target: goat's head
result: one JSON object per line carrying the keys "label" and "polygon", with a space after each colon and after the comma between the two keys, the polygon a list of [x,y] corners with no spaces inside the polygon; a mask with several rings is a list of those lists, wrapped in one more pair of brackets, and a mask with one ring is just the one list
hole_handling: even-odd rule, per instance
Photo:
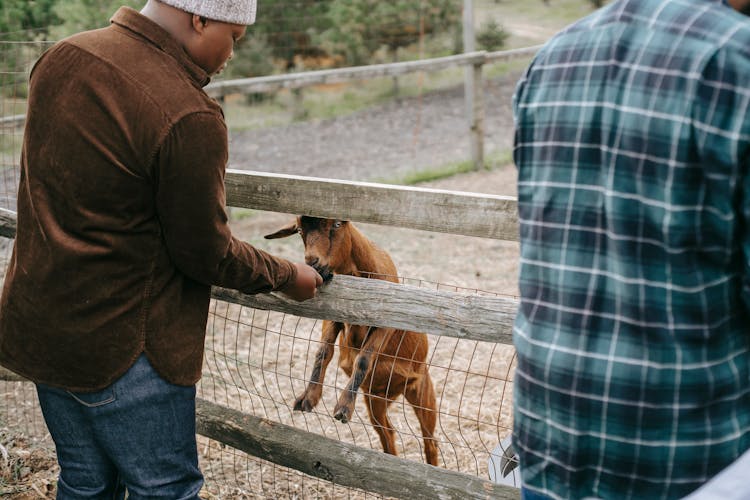
{"label": "goat's head", "polygon": [[351,225],[348,221],[301,216],[292,223],[271,234],[265,235],[265,239],[273,239],[285,237],[298,233],[302,238],[305,251],[305,262],[317,270],[326,281],[331,279],[332,273],[349,274],[353,266],[351,262],[352,244]]}

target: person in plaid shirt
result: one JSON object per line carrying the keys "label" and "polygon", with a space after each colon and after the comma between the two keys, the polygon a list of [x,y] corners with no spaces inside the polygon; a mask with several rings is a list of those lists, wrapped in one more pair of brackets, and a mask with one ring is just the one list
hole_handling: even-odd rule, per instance
{"label": "person in plaid shirt", "polygon": [[517,356],[513,442],[519,456],[524,498],[679,498],[698,488],[750,448],[750,111],[750,16],[750,0],[617,0],[567,28],[543,46],[517,86],[513,102],[516,125],[514,159],[518,169],[518,204],[521,242],[520,305],[513,329]]}

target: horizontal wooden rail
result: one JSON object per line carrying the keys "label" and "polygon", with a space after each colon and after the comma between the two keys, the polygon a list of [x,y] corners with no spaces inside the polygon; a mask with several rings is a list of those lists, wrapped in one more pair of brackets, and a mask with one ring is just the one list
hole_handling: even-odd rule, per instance
{"label": "horizontal wooden rail", "polygon": [[205,89],[210,96],[217,97],[238,93],[258,93],[275,91],[282,88],[295,89],[319,84],[340,83],[372,78],[397,76],[417,72],[433,72],[456,66],[477,65],[531,57],[537,52],[540,46],[534,46],[525,48],[493,52],[480,51],[444,57],[393,63],[359,66],[258,77],[222,81],[209,84]]}
{"label": "horizontal wooden rail", "polygon": [[529,58],[533,56],[538,52],[542,45],[538,45],[527,47],[500,51],[486,52],[485,55],[485,63],[493,63],[509,61],[519,59]]}
{"label": "horizontal wooden rail", "polygon": [[10,238],[14,238],[16,233],[17,221],[16,213],[12,211],[2,208],[0,208],[0,236]]}
{"label": "horizontal wooden rail", "polygon": [[454,234],[492,238],[511,241],[518,241],[517,203],[514,197],[443,190],[266,173],[229,169],[226,176],[227,204],[231,206],[328,218],[333,218]]}
{"label": "horizontal wooden rail", "polygon": [[[392,497],[411,500],[454,499],[483,499],[518,500],[519,490],[470,475],[400,458],[377,451],[342,442],[232,409],[198,398],[196,402],[196,419],[197,433],[264,460],[343,486],[358,488]],[[0,366],[0,381],[24,382],[28,380]]]}
{"label": "horizontal wooden rail", "polygon": [[[278,212],[333,218],[343,218],[354,221],[471,236],[487,237],[511,241],[518,241],[517,202],[513,197],[400,186],[244,171],[229,169],[226,176],[227,204],[231,206]],[[0,208],[0,236],[14,238],[16,229],[16,213]]]}
{"label": "horizontal wooden rail", "polygon": [[[508,344],[512,344],[512,324],[518,305],[516,298],[474,295],[429,289],[377,280],[336,275],[331,281],[320,288],[316,298],[303,302],[297,302],[286,298],[280,294],[266,294],[248,295],[235,290],[218,287],[212,289],[212,298],[258,309],[269,310],[318,319],[326,319],[370,326],[391,327],[465,339]],[[0,208],[0,235],[10,237],[15,235],[15,213]]]}
{"label": "horizontal wooden rail", "polygon": [[518,304],[515,298],[470,295],[446,291],[432,290],[378,280],[335,275],[331,281],[320,288],[316,298],[302,302],[293,301],[275,293],[269,294],[246,295],[234,290],[216,287],[212,291],[212,296],[216,299],[238,304],[256,309],[271,310],[309,318],[324,319],[370,326],[390,327],[464,339],[506,344],[512,344],[512,327]]}
{"label": "horizontal wooden rail", "polygon": [[12,115],[0,117],[0,129],[5,128],[14,128],[21,127],[25,122],[25,114],[19,114],[17,115]]}
{"label": "horizontal wooden rail", "polygon": [[13,382],[30,382],[25,378],[1,366],[0,367],[0,381]]}
{"label": "horizontal wooden rail", "polygon": [[[232,409],[198,398],[196,402],[196,419],[197,433],[264,460],[343,486],[352,487],[392,497],[411,500],[454,499],[483,499],[518,500],[519,490],[470,475],[400,458],[377,451],[342,442]],[[13,382],[28,382],[28,380],[0,366],[0,381]]]}
{"label": "horizontal wooden rail", "polygon": [[452,471],[413,461],[409,461],[381,452],[360,447],[307,432],[293,427],[250,415],[200,399],[197,402],[197,429],[199,434],[223,443],[257,457],[339,485],[357,488],[391,497],[413,500],[454,499],[458,500],[479,499],[519,499],[519,490],[463,473]]}

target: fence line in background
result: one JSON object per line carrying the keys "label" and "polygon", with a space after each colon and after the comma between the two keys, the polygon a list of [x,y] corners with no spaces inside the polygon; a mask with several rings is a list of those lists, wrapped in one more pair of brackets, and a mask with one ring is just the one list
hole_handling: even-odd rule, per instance
{"label": "fence line in background", "polygon": [[[344,83],[378,77],[393,77],[418,72],[433,72],[453,67],[466,66],[466,71],[472,75],[465,78],[465,88],[468,128],[471,140],[471,156],[476,169],[484,168],[484,109],[482,68],[486,64],[529,58],[535,54],[541,46],[537,45],[523,48],[491,52],[479,51],[444,57],[402,62],[341,68],[220,81],[209,84],[204,88],[208,95],[220,99],[231,94],[245,94],[273,92],[282,89],[300,89],[314,85],[334,83]],[[25,120],[24,114],[0,118],[0,127],[22,126]]]}
{"label": "fence line in background", "polygon": [[271,92],[283,89],[297,89],[315,85],[335,83],[345,83],[360,80],[380,77],[397,76],[418,72],[435,72],[453,67],[469,65],[480,65],[528,58],[534,55],[541,46],[537,45],[523,48],[491,52],[479,51],[444,57],[401,62],[320,70],[213,82],[204,88],[210,96],[217,98],[236,93],[242,94]]}

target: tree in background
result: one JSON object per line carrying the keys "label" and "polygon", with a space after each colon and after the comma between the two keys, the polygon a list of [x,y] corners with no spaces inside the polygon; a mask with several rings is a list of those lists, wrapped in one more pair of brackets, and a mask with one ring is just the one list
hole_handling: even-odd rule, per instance
{"label": "tree in background", "polygon": [[479,48],[488,51],[493,51],[500,50],[504,45],[510,35],[498,22],[491,18],[490,20],[483,22],[479,30],[476,35],[476,41]]}
{"label": "tree in background", "polygon": [[[77,32],[108,26],[110,19],[120,6],[128,6],[138,10],[145,4],[145,0],[56,0],[55,12],[58,17],[63,20],[62,24],[52,32],[58,40]],[[55,0],[47,0],[54,3]]]}
{"label": "tree in background", "polygon": [[249,28],[246,36],[241,39],[236,45],[234,51],[234,56],[228,65],[224,75],[225,78],[243,78],[266,75],[274,73],[276,68],[273,63],[274,59],[274,52],[265,35],[252,33]]}
{"label": "tree in background", "polygon": [[[303,68],[311,58],[328,65],[333,61],[348,65],[370,63],[374,53],[384,48],[395,57],[398,49],[415,43],[422,34],[431,34],[460,28],[461,4],[458,0],[264,0],[259,2],[256,24],[249,27],[246,37],[236,46],[234,62],[229,66],[228,76],[245,77]],[[107,26],[110,18],[121,4],[140,10],[146,0],[0,0],[3,6],[0,16],[0,31],[5,33],[3,40],[60,39],[77,32]]]}
{"label": "tree in background", "polygon": [[[26,83],[28,72],[39,53],[44,49],[44,45],[35,43],[21,44],[11,42],[39,42],[48,39],[51,27],[61,22],[54,9],[57,0],[0,0],[0,40],[7,43],[0,43],[0,95],[22,97],[26,95]],[[3,106],[3,113],[9,112]],[[12,109],[10,115],[16,112]]]}
{"label": "tree in background", "polygon": [[1,0],[2,8],[0,12],[0,32],[3,40],[23,41],[44,38],[48,33],[50,27],[61,22],[54,9],[57,0]]}
{"label": "tree in background", "polygon": [[315,38],[320,47],[329,53],[344,56],[347,64],[355,65],[368,63],[372,55],[383,46],[394,55],[398,48],[410,45],[417,41],[422,34],[433,34],[458,28],[461,20],[461,3],[454,0],[393,0],[386,2],[379,0],[331,0],[328,15],[330,27]]}
{"label": "tree in background", "polygon": [[295,68],[295,58],[316,57],[323,55],[320,49],[312,44],[314,34],[325,30],[330,24],[327,13],[331,0],[263,0],[258,3],[256,23],[248,28],[247,34],[237,52],[270,51],[275,65],[284,71]]}

